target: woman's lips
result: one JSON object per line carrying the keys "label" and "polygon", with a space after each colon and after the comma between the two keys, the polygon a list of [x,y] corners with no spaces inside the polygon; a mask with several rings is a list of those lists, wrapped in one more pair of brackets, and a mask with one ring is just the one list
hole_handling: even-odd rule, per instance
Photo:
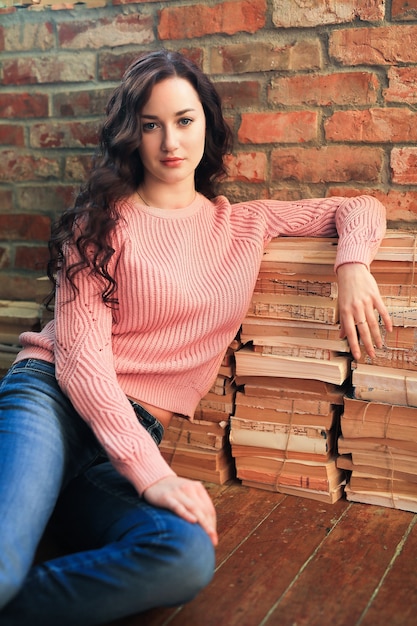
{"label": "woman's lips", "polygon": [[182,164],[183,160],[182,158],[168,158],[170,159],[165,159],[161,160],[161,162],[164,166],[169,167],[176,167]]}

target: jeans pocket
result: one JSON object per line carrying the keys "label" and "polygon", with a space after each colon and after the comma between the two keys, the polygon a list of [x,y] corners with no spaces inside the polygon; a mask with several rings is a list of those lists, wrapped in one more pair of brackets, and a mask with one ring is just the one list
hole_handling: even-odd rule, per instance
{"label": "jeans pocket", "polygon": [[140,423],[149,433],[157,445],[159,446],[163,438],[164,432],[164,428],[160,421],[155,417],[151,414],[139,404],[132,400],[129,400],[132,406]]}

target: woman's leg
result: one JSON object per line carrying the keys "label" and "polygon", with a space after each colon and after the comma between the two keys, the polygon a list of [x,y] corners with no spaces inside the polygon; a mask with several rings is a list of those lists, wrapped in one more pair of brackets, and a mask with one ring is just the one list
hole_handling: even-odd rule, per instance
{"label": "woman's leg", "polygon": [[208,536],[199,525],[186,522],[171,512],[151,506],[138,497],[133,487],[113,469],[108,461],[91,468],[81,476],[73,480],[61,496],[52,520],[54,526],[65,539],[70,539],[78,552],[47,562],[32,569],[21,591],[0,616],[0,626],[27,626],[36,614],[37,624],[44,626],[68,625],[93,626],[155,607],[180,604],[189,601],[210,581],[214,570],[214,549]]}
{"label": "woman's leg", "polygon": [[93,461],[98,452],[98,445],[90,430],[74,411],[72,407],[60,391],[55,379],[53,366],[44,362],[33,359],[14,365],[0,383],[0,610],[20,589],[31,566],[36,549],[55,504],[63,484]]}

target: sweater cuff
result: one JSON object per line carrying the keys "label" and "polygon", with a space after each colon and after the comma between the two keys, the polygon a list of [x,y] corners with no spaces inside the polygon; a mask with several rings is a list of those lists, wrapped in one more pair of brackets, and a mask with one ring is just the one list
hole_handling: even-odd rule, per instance
{"label": "sweater cuff", "polygon": [[374,256],[367,243],[359,243],[350,247],[338,246],[334,267],[334,271],[337,272],[338,266],[349,263],[360,263],[366,266],[369,272],[370,268],[370,265]]}
{"label": "sweater cuff", "polygon": [[112,462],[116,470],[132,484],[141,497],[145,490],[153,484],[164,478],[177,475],[170,467],[160,453],[152,456],[147,458],[146,462],[138,464],[136,461],[135,465],[119,462],[112,459]]}

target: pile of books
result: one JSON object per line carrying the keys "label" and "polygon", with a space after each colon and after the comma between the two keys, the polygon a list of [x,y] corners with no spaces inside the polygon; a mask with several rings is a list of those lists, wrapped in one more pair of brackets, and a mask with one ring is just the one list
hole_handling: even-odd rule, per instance
{"label": "pile of books", "polygon": [[41,310],[39,304],[34,302],[1,300],[0,303],[0,378],[4,375],[13,362],[20,348],[19,341],[19,336],[22,332],[32,330],[39,330]]}
{"label": "pile of books", "polygon": [[200,402],[192,421],[181,416],[174,416],[160,446],[161,453],[176,473],[183,477],[210,482],[217,484],[223,484],[236,475],[229,441],[230,417],[234,410],[234,405],[236,389],[233,381],[235,373],[234,360],[234,352],[239,344],[237,340],[229,346],[211,390]]}
{"label": "pile of books", "polygon": [[337,283],[333,268],[338,240],[329,238],[279,238],[273,240],[266,249],[250,307],[242,326],[240,338],[244,347],[236,352],[236,382],[238,386],[235,412],[231,419],[230,439],[238,477],[245,484],[333,503],[342,496],[346,473],[336,465],[336,450],[343,399],[351,373],[351,354],[346,340],[340,338]]}
{"label": "pile of books", "polygon": [[394,328],[393,333],[387,333],[381,324],[380,328],[385,347],[375,350],[376,354],[374,360],[363,353],[360,361],[352,363],[352,398],[346,398],[344,411],[341,421],[341,436],[338,442],[340,456],[337,462],[339,467],[351,472],[349,481],[345,489],[347,500],[376,504],[417,512],[417,292],[415,271],[416,253],[416,237],[413,233],[389,232],[384,240],[372,269],[377,280],[382,297],[390,313]]}

